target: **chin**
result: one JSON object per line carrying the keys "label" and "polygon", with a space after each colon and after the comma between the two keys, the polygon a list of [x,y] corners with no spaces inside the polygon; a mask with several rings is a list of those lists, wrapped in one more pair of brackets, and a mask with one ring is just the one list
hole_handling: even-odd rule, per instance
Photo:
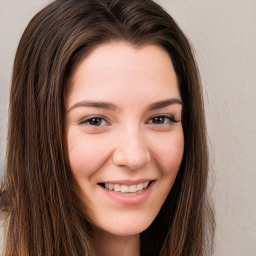
{"label": "chin", "polygon": [[102,229],[107,232],[117,236],[129,236],[139,234],[146,230],[151,224],[152,223],[154,219],[150,218],[150,219],[145,218],[145,216],[141,218],[130,218],[130,220],[118,219],[116,217],[116,221],[112,223],[109,222],[107,225],[97,225],[98,228]]}

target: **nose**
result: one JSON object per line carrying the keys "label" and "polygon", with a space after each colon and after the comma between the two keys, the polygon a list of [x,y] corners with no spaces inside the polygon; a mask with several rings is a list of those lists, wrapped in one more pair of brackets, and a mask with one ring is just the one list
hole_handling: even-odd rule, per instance
{"label": "nose", "polygon": [[113,153],[113,161],[115,165],[120,166],[125,166],[133,170],[139,169],[145,166],[150,160],[150,154],[146,141],[145,137],[142,132],[138,130],[133,128],[134,129],[127,130],[125,131],[121,134],[119,136],[117,145]]}

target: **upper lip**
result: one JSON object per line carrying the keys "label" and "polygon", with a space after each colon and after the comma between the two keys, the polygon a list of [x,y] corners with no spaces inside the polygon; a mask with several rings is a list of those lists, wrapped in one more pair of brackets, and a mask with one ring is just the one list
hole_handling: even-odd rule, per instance
{"label": "upper lip", "polygon": [[140,179],[136,180],[110,180],[102,182],[99,183],[115,184],[130,185],[136,185],[141,183],[148,182],[152,181],[154,179]]}

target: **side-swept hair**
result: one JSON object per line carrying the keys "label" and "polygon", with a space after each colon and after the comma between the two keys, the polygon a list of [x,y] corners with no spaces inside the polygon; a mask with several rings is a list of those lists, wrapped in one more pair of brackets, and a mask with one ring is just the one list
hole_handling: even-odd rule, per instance
{"label": "side-swept hair", "polygon": [[91,234],[93,226],[85,215],[82,204],[71,181],[71,171],[66,163],[63,144],[63,133],[65,113],[64,99],[66,82],[74,68],[94,49],[101,44],[112,41],[125,41],[136,47],[148,44],[156,44],[164,48],[169,54],[179,81],[179,87],[183,103],[182,122],[184,132],[185,148],[182,163],[174,185],[159,214],[149,228],[141,234],[141,255],[149,255],[201,256],[211,252],[214,221],[212,209],[208,204],[206,191],[208,172],[208,155],[204,111],[201,86],[198,69],[188,40],[176,23],[159,5],[149,0],[56,0],[37,14],[28,25],[19,43],[14,64],[10,97],[9,120],[6,170],[2,194],[2,213],[6,209],[4,256],[91,256],[95,255]]}

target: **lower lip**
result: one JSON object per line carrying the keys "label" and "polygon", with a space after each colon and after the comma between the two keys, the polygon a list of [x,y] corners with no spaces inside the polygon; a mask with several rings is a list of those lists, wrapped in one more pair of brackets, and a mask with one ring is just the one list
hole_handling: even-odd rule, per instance
{"label": "lower lip", "polygon": [[150,186],[138,193],[134,194],[122,194],[117,192],[111,191],[100,186],[99,186],[100,188],[106,196],[120,204],[131,206],[134,206],[142,204],[147,201],[153,189],[154,184],[155,186],[155,181],[151,183]]}

